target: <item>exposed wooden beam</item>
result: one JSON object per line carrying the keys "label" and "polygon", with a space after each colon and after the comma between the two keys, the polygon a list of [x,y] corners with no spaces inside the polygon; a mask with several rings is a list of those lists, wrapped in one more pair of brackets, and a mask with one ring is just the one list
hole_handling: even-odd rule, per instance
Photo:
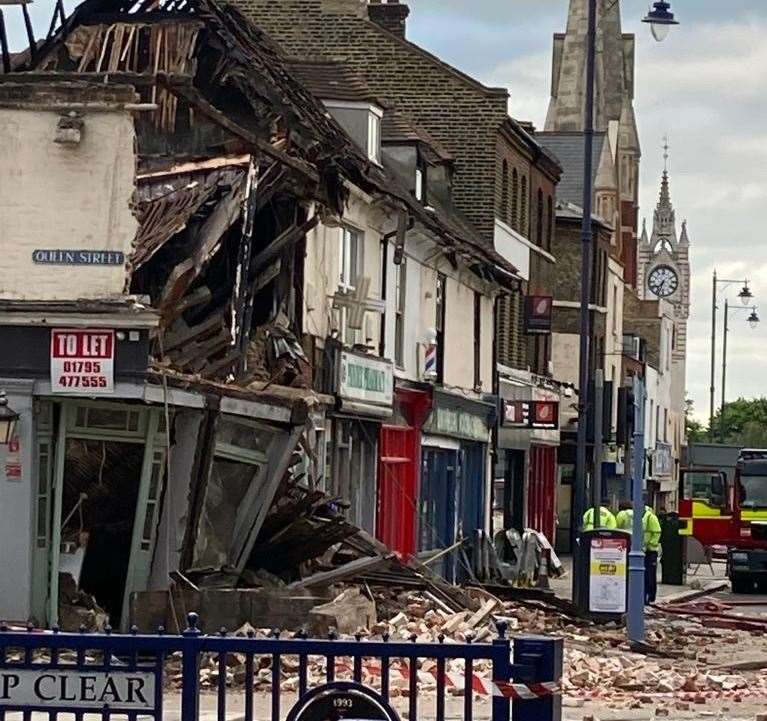
{"label": "exposed wooden beam", "polygon": [[300,159],[290,156],[274,147],[270,142],[258,137],[250,131],[232,120],[206,100],[199,91],[192,86],[187,78],[181,79],[160,73],[157,77],[158,83],[162,85],[175,95],[184,99],[203,115],[271,158],[279,161],[285,165],[307,177],[314,183],[319,183],[319,175],[315,169]]}
{"label": "exposed wooden beam", "polygon": [[231,189],[218,203],[195,237],[195,247],[190,256],[173,268],[162,292],[159,305],[162,315],[166,316],[172,311],[205,266],[225,233],[240,216],[243,196],[243,189],[241,183]]}
{"label": "exposed wooden beam", "polygon": [[389,554],[387,557],[379,556],[373,556],[356,559],[334,569],[327,571],[315,573],[308,577],[292,583],[287,586],[289,590],[306,588],[319,585],[332,583],[366,571],[371,571],[385,564],[393,554]]}
{"label": "exposed wooden beam", "polygon": [[291,244],[299,240],[318,224],[320,217],[316,214],[300,225],[294,225],[285,231],[255,257],[251,266],[251,273],[255,272],[259,272],[273,262],[283,251],[287,247]]}

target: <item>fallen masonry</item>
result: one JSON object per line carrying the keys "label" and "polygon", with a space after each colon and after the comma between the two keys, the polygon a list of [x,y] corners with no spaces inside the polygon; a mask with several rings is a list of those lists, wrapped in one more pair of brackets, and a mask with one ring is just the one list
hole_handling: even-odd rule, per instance
{"label": "fallen masonry", "polygon": [[[565,663],[561,689],[568,707],[597,702],[616,709],[651,706],[672,711],[725,699],[734,703],[767,699],[767,674],[756,671],[728,672],[715,663],[722,649],[765,647],[765,638],[744,632],[722,632],[707,630],[694,620],[671,621],[657,613],[648,619],[648,638],[658,654],[642,655],[629,651],[624,629],[614,624],[603,626],[580,622],[540,602],[499,601],[480,588],[466,588],[466,595],[479,604],[478,610],[447,611],[421,591],[399,591],[368,586],[347,586],[331,604],[322,604],[321,609],[359,603],[363,597],[378,608],[388,609],[373,625],[338,634],[339,639],[404,640],[457,643],[469,640],[489,641],[497,637],[496,622],[505,622],[513,633],[541,633],[558,635],[565,639]],[[407,696],[410,692],[410,669],[404,661],[390,660],[391,696]],[[283,655],[280,659],[280,686],[284,692],[296,691],[299,681],[298,658]],[[245,657],[239,654],[228,654],[224,668],[226,686],[241,687],[245,682]],[[254,665],[254,690],[265,692],[272,690],[273,672],[271,656],[263,656]],[[419,659],[417,671],[418,693],[428,693],[436,690],[436,663],[429,659]],[[456,659],[445,665],[446,691],[454,696],[463,694],[464,661]],[[473,692],[479,696],[492,694],[490,662],[476,662],[473,667]],[[201,681],[203,688],[214,689],[219,683],[220,666],[218,656],[212,653],[201,661]],[[327,671],[325,659],[310,658],[306,675],[310,686],[324,682]],[[380,684],[381,668],[379,659],[365,659],[362,666],[363,682],[375,687]],[[335,677],[339,680],[352,679],[352,659],[335,658]],[[173,686],[181,685],[181,658],[168,660],[168,681]],[[274,637],[274,630],[245,625],[234,633],[262,638]],[[301,628],[279,631],[280,638],[292,638]]]}

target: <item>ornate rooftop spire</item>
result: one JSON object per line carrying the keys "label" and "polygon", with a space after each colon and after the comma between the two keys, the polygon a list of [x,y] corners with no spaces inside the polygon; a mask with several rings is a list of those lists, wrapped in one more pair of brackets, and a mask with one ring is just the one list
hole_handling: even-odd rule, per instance
{"label": "ornate rooftop spire", "polygon": [[670,195],[668,165],[668,143],[665,137],[663,147],[664,169],[662,174],[659,198],[653,217],[653,226],[651,244],[658,251],[662,245],[671,251],[677,242],[675,219],[675,212],[672,205]]}
{"label": "ornate rooftop spire", "polygon": [[642,227],[642,231],[640,241],[643,244],[649,244],[649,240],[647,230],[646,218],[643,218]]}
{"label": "ornate rooftop spire", "polygon": [[685,219],[682,223],[681,235],[679,240],[679,244],[685,246],[689,246],[690,243],[688,235],[687,226],[687,220]]}

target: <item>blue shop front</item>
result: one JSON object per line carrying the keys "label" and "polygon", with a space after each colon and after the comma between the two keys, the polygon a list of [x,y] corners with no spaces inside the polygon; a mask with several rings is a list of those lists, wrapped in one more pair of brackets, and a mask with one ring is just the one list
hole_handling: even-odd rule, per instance
{"label": "blue shop front", "polygon": [[491,433],[496,417],[496,401],[489,398],[478,400],[435,389],[432,409],[422,428],[422,447],[418,518],[418,556],[426,560],[441,553],[440,558],[432,563],[430,567],[452,581],[469,576],[470,548],[477,531],[488,531],[489,522]]}

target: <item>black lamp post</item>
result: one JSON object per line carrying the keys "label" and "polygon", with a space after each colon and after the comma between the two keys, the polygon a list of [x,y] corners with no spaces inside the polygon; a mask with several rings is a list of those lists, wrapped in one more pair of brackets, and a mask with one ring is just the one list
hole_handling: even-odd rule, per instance
{"label": "black lamp post", "polygon": [[[717,313],[717,296],[720,284],[724,286],[723,291],[731,284],[743,284],[738,296],[743,306],[748,306],[754,297],[749,285],[748,279],[722,279],[717,276],[716,270],[714,270],[712,279],[711,334],[710,384],[709,395],[710,406],[709,413],[709,428],[708,432],[710,441],[714,441],[715,390],[716,358],[716,335]],[[727,323],[727,316],[729,311],[725,309],[725,326]],[[725,329],[724,340],[726,344],[727,329]],[[724,400],[724,388],[722,388],[722,397]]]}
{"label": "black lamp post", "polygon": [[0,391],[0,445],[8,445],[14,436],[17,422],[21,416],[9,407],[5,391]]}
{"label": "black lamp post", "polygon": [[[581,237],[582,249],[580,300],[579,392],[575,484],[573,504],[573,522],[575,528],[580,528],[586,507],[587,447],[587,424],[590,402],[588,395],[590,368],[590,315],[589,306],[591,289],[593,180],[594,101],[597,23],[597,0],[589,0],[588,11],[584,124],[584,145],[582,219]],[[658,0],[642,21],[648,23],[656,40],[661,41],[666,37],[671,26],[678,24],[670,10],[670,3]],[[580,553],[585,552],[576,542],[573,551],[572,597],[576,604],[581,597],[581,580],[578,569],[582,568]],[[595,527],[600,517],[598,507],[593,510]],[[601,459],[594,459],[595,464]]]}
{"label": "black lamp post", "polygon": [[[729,329],[729,316],[731,312],[740,311],[750,311],[750,314],[746,320],[752,330],[756,329],[760,321],[756,306],[747,306],[743,307],[735,306],[730,306],[728,300],[725,298],[724,313],[723,346],[722,349],[722,382],[720,416],[720,442],[725,444],[725,421],[724,414],[726,403],[727,344]],[[752,296],[746,285],[739,295],[743,303],[747,303]],[[744,291],[748,292],[747,296],[742,295]]]}

